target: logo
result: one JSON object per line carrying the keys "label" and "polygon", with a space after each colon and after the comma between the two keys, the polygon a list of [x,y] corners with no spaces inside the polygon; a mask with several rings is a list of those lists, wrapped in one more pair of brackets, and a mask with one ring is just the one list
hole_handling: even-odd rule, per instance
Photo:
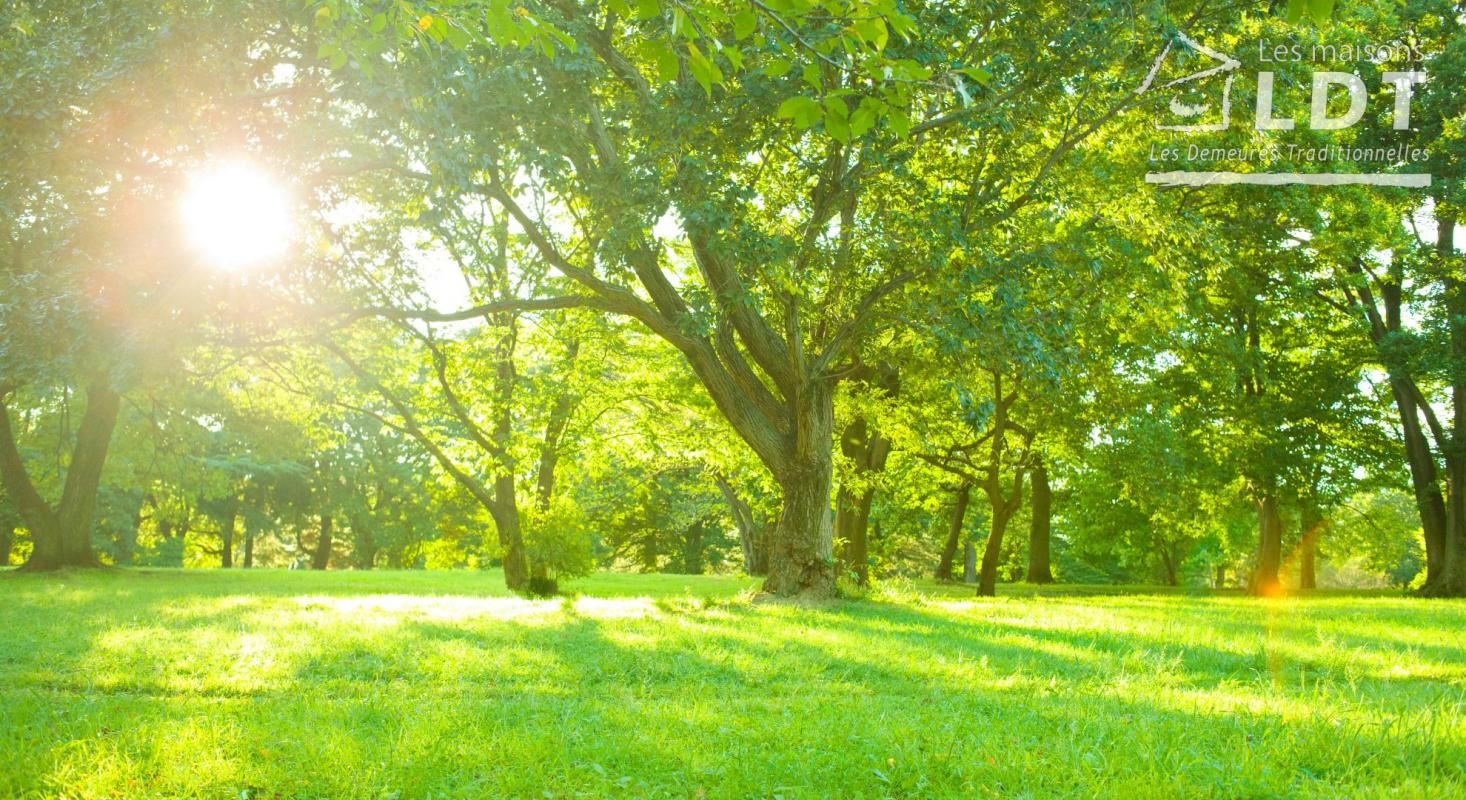
{"label": "logo", "polygon": [[[1430,186],[1430,174],[1399,171],[1408,164],[1427,160],[1428,154],[1422,148],[1303,144],[1264,140],[1262,144],[1243,147],[1209,147],[1198,141],[1151,147],[1151,162],[1246,162],[1255,166],[1250,171],[1171,171],[1146,173],[1146,182],[1165,186],[1229,184],[1278,185],[1365,185],[1419,187]],[[1154,126],[1156,130],[1188,134],[1221,133],[1233,129],[1232,91],[1242,64],[1238,58],[1205,46],[1180,31],[1163,47],[1136,93],[1170,92],[1167,104]],[[1255,75],[1256,100],[1250,127],[1260,132],[1282,132],[1298,130],[1339,131],[1353,127],[1364,118],[1372,102],[1365,81],[1354,71],[1314,70],[1308,86],[1306,119],[1278,114],[1275,71],[1260,68]],[[1381,62],[1406,58],[1413,62],[1423,61],[1423,54],[1402,45],[1352,47],[1319,44],[1307,49],[1300,45],[1269,45],[1258,42],[1258,62]],[[1392,131],[1408,131],[1414,88],[1428,78],[1423,70],[1382,71],[1380,90],[1394,93],[1384,98]],[[1201,60],[1200,69],[1168,79],[1160,77],[1167,69],[1189,59]],[[1313,170],[1283,170],[1277,167],[1292,162],[1313,165]],[[1331,113],[1331,100],[1347,100],[1341,113]],[[1334,164],[1355,167],[1347,170],[1320,170]]]}

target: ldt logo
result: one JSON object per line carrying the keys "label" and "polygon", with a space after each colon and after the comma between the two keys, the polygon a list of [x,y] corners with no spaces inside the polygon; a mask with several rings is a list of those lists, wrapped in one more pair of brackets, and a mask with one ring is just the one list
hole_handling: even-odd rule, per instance
{"label": "ldt logo", "polygon": [[[1155,88],[1192,92],[1219,91],[1219,100],[1184,102],[1179,93],[1169,101],[1168,109],[1178,117],[1197,121],[1178,124],[1156,123],[1156,129],[1189,132],[1222,131],[1231,127],[1231,91],[1240,62],[1231,56],[1213,50],[1178,32],[1160,53],[1136,94],[1149,91],[1177,43],[1216,63],[1204,69],[1169,81]],[[1356,124],[1368,108],[1368,89],[1357,73],[1325,71],[1312,73],[1308,126],[1315,130],[1340,130]],[[1393,86],[1394,96],[1392,126],[1394,130],[1408,130],[1414,86],[1425,81],[1428,75],[1422,71],[1387,71],[1382,74],[1383,83]],[[1295,128],[1296,120],[1274,117],[1275,74],[1269,70],[1257,73],[1254,127],[1258,130],[1290,130]],[[1348,109],[1338,116],[1330,116],[1328,107],[1331,88],[1341,86],[1348,92]],[[1214,103],[1220,107],[1219,115],[1205,122]]]}

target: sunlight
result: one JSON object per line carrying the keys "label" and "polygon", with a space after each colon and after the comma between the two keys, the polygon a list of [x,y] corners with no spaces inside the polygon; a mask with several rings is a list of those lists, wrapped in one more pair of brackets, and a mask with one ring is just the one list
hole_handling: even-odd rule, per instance
{"label": "sunlight", "polygon": [[292,226],[289,214],[289,196],[280,183],[256,166],[243,162],[231,161],[218,163],[192,175],[181,207],[182,219],[190,244],[213,265],[223,269],[234,270],[253,266],[281,255],[287,246]]}

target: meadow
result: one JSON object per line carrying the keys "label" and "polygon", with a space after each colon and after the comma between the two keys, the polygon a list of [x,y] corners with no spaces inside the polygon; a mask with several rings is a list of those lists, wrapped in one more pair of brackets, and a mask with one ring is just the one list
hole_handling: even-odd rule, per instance
{"label": "meadow", "polygon": [[1238,596],[1024,591],[978,600],[960,586],[903,585],[828,604],[757,601],[746,577],[599,574],[572,584],[573,597],[531,601],[508,594],[496,572],[106,571],[0,577],[0,796],[20,798],[609,798],[1466,797],[1466,605],[1382,595],[1311,596],[1261,600]]}

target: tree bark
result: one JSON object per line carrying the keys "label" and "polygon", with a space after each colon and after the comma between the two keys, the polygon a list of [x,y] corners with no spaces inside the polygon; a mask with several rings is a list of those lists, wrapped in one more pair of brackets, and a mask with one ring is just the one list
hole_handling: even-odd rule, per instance
{"label": "tree bark", "polygon": [[978,583],[977,557],[975,543],[968,539],[964,544],[964,574],[963,581],[965,584],[974,585]]}
{"label": "tree bark", "polygon": [[830,386],[821,380],[805,383],[796,402],[796,427],[791,456],[775,476],[782,493],[780,514],[771,545],[770,569],[763,588],[767,592],[782,596],[805,595],[818,599],[835,596],[835,572],[833,562],[833,533],[830,503],[832,476],[833,395]]}
{"label": "tree bark", "polygon": [[739,534],[745,574],[752,576],[763,576],[767,574],[767,542],[769,525],[756,519],[749,503],[740,497],[730,482],[723,475],[714,475],[714,480],[729,507]]}
{"label": "tree bark", "polygon": [[870,476],[883,470],[890,451],[890,442],[879,434],[871,431],[865,417],[857,416],[847,427],[842,438],[842,452],[852,463],[856,480],[862,484],[858,489],[843,483],[837,496],[834,537],[842,542],[841,563],[846,574],[853,575],[858,585],[865,586],[869,583],[868,530],[875,488],[868,484]]}
{"label": "tree bark", "polygon": [[[357,569],[364,570],[372,570],[379,548],[372,530],[372,523],[366,515],[358,513],[351,516],[350,523],[353,540],[354,563]],[[376,508],[381,508],[382,503],[380,499],[376,503]]]}
{"label": "tree bark", "polygon": [[1445,275],[1445,300],[1450,319],[1452,420],[1450,428],[1450,446],[1442,447],[1446,465],[1447,524],[1441,554],[1441,567],[1437,579],[1428,581],[1422,592],[1435,597],[1466,597],[1466,454],[1461,451],[1462,443],[1466,443],[1466,284],[1457,277],[1459,268],[1454,247],[1455,219],[1442,215],[1438,220],[1437,254]]}
{"label": "tree bark", "polygon": [[1440,484],[1436,461],[1419,419],[1419,409],[1405,380],[1392,377],[1390,382],[1403,434],[1403,443],[1410,472],[1412,489],[1421,522],[1426,554],[1427,583],[1439,579],[1443,565],[1447,523],[1446,507]]}
{"label": "tree bark", "polygon": [[36,491],[25,468],[9,418],[5,397],[0,396],[0,478],[32,536],[33,549],[24,569],[33,570],[96,566],[100,564],[92,547],[91,536],[101,476],[120,407],[120,396],[104,378],[88,384],[86,407],[67,469],[60,500],[54,509]]}
{"label": "tree bark", "polygon": [[311,557],[310,567],[315,570],[327,570],[332,550],[334,521],[332,514],[323,514],[320,519],[319,535]]}
{"label": "tree bark", "polygon": [[1053,583],[1050,552],[1051,532],[1052,495],[1045,464],[1041,458],[1035,461],[1031,471],[1032,493],[1032,517],[1030,530],[1029,559],[1026,579],[1029,583],[1040,584]]}
{"label": "tree bark", "polygon": [[1252,584],[1249,588],[1252,594],[1264,596],[1273,596],[1281,592],[1282,588],[1279,576],[1281,561],[1281,544],[1282,524],[1276,494],[1269,492],[1258,501],[1259,541],[1257,561]]}
{"label": "tree bark", "polygon": [[1023,475],[1020,471],[1015,477],[1014,486],[1014,497],[1005,503],[1000,496],[993,499],[992,506],[991,527],[984,550],[979,575],[978,596],[995,596],[998,563],[1001,556],[1002,545],[1007,525],[1021,502],[1021,488]]}
{"label": "tree bark", "polygon": [[1327,523],[1312,497],[1306,497],[1303,502],[1300,515],[1300,537],[1298,549],[1299,581],[1299,588],[1305,590],[1317,589],[1316,566],[1317,545],[1327,529]]}
{"label": "tree bark", "polygon": [[1168,545],[1160,545],[1159,551],[1165,575],[1166,585],[1173,587],[1179,585],[1178,564],[1178,559],[1172,548]]}
{"label": "tree bark", "polygon": [[8,522],[0,522],[0,567],[4,567],[9,566],[11,553],[15,537],[15,526]]}
{"label": "tree bark", "polygon": [[221,523],[221,541],[220,564],[221,568],[233,568],[233,560],[234,543],[239,513],[239,503],[237,499],[231,502]]}
{"label": "tree bark", "polygon": [[971,482],[965,481],[957,487],[947,538],[933,577],[940,581],[953,581],[953,563],[965,524],[965,515],[970,500]]}

